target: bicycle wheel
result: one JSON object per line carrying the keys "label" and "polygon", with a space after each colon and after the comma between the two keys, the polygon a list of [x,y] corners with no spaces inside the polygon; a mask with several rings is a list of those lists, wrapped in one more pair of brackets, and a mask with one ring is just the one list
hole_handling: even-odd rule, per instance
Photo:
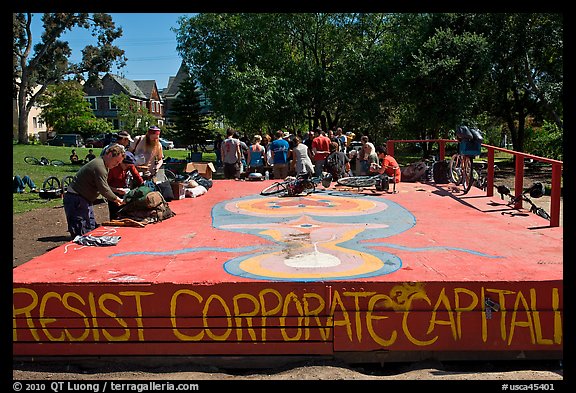
{"label": "bicycle wheel", "polygon": [[283,182],[277,182],[263,189],[260,194],[265,196],[278,194],[281,193],[287,193],[288,189],[287,188],[289,182],[285,181]]}
{"label": "bicycle wheel", "polygon": [[55,176],[50,176],[44,180],[42,187],[43,190],[54,190],[59,189],[61,188],[61,184],[59,179]]}
{"label": "bicycle wheel", "polygon": [[56,159],[50,161],[50,164],[54,166],[63,166],[64,164],[64,162],[60,160]]}
{"label": "bicycle wheel", "polygon": [[39,165],[40,163],[40,162],[37,158],[30,156],[26,156],[24,159],[25,162],[32,165]]}
{"label": "bicycle wheel", "polygon": [[342,186],[353,187],[359,187],[357,188],[375,186],[378,176],[353,176],[351,177],[347,177],[341,178],[337,180],[337,184]]}
{"label": "bicycle wheel", "polygon": [[460,185],[462,180],[462,155],[456,154],[451,157],[449,164],[449,175],[450,181],[456,185]]}
{"label": "bicycle wheel", "polygon": [[61,183],[62,187],[62,192],[65,193],[67,189],[67,188],[72,182],[74,178],[74,176],[68,175],[63,178]]}
{"label": "bicycle wheel", "polygon": [[469,156],[462,156],[462,182],[461,182],[463,189],[464,194],[468,193],[471,188],[474,181],[473,175],[473,158]]}

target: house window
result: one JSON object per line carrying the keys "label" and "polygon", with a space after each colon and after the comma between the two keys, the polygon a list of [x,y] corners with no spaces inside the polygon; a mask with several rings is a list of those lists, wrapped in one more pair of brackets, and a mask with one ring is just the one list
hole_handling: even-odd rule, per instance
{"label": "house window", "polygon": [[38,126],[38,121],[37,117],[33,117],[33,125],[34,129],[40,128]]}
{"label": "house window", "polygon": [[117,110],[118,108],[117,106],[113,101],[111,97],[108,97],[108,106],[110,110]]}
{"label": "house window", "polygon": [[96,97],[87,97],[86,99],[90,104],[90,108],[93,110],[97,110],[97,101]]}

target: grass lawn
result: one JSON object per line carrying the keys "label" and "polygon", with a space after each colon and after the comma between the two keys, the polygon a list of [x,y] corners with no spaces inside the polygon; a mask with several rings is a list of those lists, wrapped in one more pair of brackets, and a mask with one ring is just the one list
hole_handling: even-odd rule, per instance
{"label": "grass lawn", "polygon": [[[74,176],[81,166],[71,164],[69,158],[72,148],[68,147],[41,145],[33,145],[13,144],[13,175],[19,175],[23,177],[28,174],[38,188],[36,189],[41,189],[44,181],[51,176],[55,176],[60,180],[67,176]],[[41,198],[37,193],[29,193],[27,188],[27,193],[19,194],[13,194],[13,214],[21,213],[39,208],[54,207],[62,204],[62,199],[56,199],[50,200]],[[24,157],[31,156],[38,158],[45,157],[51,160],[58,159],[64,162],[65,166],[52,166],[32,165],[25,162]],[[186,159],[188,151],[184,150],[164,150],[164,156],[179,159]],[[74,148],[80,159],[84,159],[88,152],[89,148]],[[215,161],[215,153],[203,153],[203,161]],[[94,148],[94,154],[99,155],[101,150],[100,148]]]}

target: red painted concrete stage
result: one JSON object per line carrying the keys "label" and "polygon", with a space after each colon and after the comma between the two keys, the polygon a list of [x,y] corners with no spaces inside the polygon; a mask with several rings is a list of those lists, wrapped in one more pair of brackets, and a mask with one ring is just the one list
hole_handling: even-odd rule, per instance
{"label": "red painted concrete stage", "polygon": [[437,353],[508,352],[563,357],[563,232],[532,214],[515,214],[498,195],[490,198],[475,188],[463,196],[448,185],[400,183],[397,194],[382,194],[321,188],[309,197],[288,198],[264,197],[258,192],[271,181],[239,182],[217,179],[206,195],[169,202],[177,216],[142,228],[97,228],[92,235],[122,236],[117,245],[105,247],[66,244],[13,269],[13,352],[14,356],[227,355],[324,355],[417,352]]}

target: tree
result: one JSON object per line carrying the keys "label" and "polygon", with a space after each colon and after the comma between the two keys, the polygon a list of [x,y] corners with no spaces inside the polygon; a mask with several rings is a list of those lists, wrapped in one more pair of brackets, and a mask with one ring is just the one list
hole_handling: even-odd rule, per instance
{"label": "tree", "polygon": [[41,113],[41,117],[49,128],[53,128],[57,132],[63,132],[62,130],[66,128],[66,123],[75,118],[81,118],[90,119],[95,117],[89,103],[84,98],[84,92],[81,84],[75,81],[67,81],[61,84],[49,86],[44,95],[38,98],[38,103],[42,106]]}
{"label": "tree", "polygon": [[490,43],[490,54],[491,64],[490,79],[483,90],[484,108],[505,123],[510,132],[514,151],[524,151],[526,121],[530,117],[547,119],[555,123],[558,129],[562,130],[563,60],[563,14],[534,14],[530,13],[504,14],[482,14],[474,27],[485,35]]}
{"label": "tree", "polygon": [[38,102],[42,105],[41,117],[48,126],[58,133],[79,133],[86,137],[101,133],[112,132],[112,126],[109,122],[103,119],[97,119],[90,107],[90,105],[85,99],[82,85],[76,81],[66,81],[61,84],[55,85],[50,85],[46,90],[45,94],[38,98]]}
{"label": "tree", "polygon": [[117,117],[122,127],[127,130],[135,131],[139,134],[144,134],[150,126],[157,125],[157,118],[150,114],[147,108],[139,105],[135,105],[127,94],[122,93],[117,95],[113,95],[111,98],[111,102],[118,108],[117,113]]}
{"label": "tree", "polygon": [[208,120],[202,110],[199,91],[195,80],[191,77],[187,77],[179,84],[179,91],[173,104],[172,110],[175,120],[175,126],[173,132],[174,137],[179,139],[180,143],[187,145],[191,145],[193,150],[197,151],[198,145],[203,143],[212,136],[212,131],[207,128],[208,124]]}
{"label": "tree", "polygon": [[[110,15],[101,13],[90,14],[84,13],[47,13],[42,16],[44,28],[40,41],[34,45],[31,27],[33,13],[14,13],[13,18],[13,74],[14,96],[17,100],[18,112],[18,143],[28,143],[27,127],[28,115],[32,107],[49,86],[61,82],[67,78],[74,78],[78,80],[84,80],[87,73],[86,84],[100,84],[99,73],[108,72],[115,63],[120,67],[125,65],[124,51],[111,43],[122,35],[122,28],[116,28]],[[82,60],[77,63],[68,62],[72,52],[67,42],[59,39],[67,31],[76,28],[91,28],[97,40],[96,45],[87,45],[82,51]]]}

